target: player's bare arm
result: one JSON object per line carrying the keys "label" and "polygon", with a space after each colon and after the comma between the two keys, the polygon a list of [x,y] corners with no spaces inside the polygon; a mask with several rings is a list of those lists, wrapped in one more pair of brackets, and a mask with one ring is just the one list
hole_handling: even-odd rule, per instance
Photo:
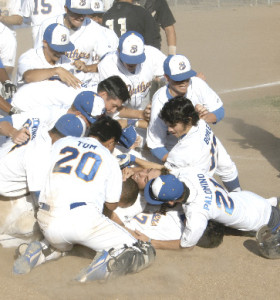
{"label": "player's bare arm", "polygon": [[9,122],[5,121],[1,122],[0,123],[0,135],[7,136],[9,136],[15,144],[19,144],[20,145],[24,143],[29,140],[30,137],[29,132],[26,128],[23,128],[19,130],[15,129]]}
{"label": "player's bare arm", "polygon": [[8,26],[13,25],[21,25],[23,22],[23,17],[19,15],[12,15],[10,16],[0,16],[0,22],[1,22],[6,25]]}
{"label": "player's bare arm", "polygon": [[39,69],[35,69],[26,71],[23,75],[23,79],[24,79],[26,83],[44,81],[42,80],[47,80],[54,76],[58,76],[61,80],[61,81],[74,88],[80,88],[81,81],[77,78],[70,72],[62,67],[54,67],[56,68]]}
{"label": "player's bare arm", "polygon": [[112,203],[106,202],[104,203],[103,214],[106,216],[111,219],[113,212],[117,207],[118,205],[118,203]]}
{"label": "player's bare arm", "polygon": [[164,29],[166,37],[168,48],[168,55],[175,55],[176,53],[176,34],[174,25],[171,25],[164,28]]}

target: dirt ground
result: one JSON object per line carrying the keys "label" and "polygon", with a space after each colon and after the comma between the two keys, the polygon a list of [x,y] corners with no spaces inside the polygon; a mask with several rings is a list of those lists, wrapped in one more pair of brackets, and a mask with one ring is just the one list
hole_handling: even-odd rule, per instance
{"label": "dirt ground", "polygon": [[[178,53],[184,54],[190,59],[193,69],[204,73],[210,86],[220,94],[226,110],[226,118],[214,128],[215,134],[219,137],[238,166],[241,184],[244,189],[253,191],[267,197],[280,195],[280,75],[279,71],[280,61],[279,51],[280,47],[280,5],[269,7],[246,7],[205,10],[186,11],[180,6],[172,9],[177,20],[176,27],[178,42]],[[72,280],[79,270],[90,263],[90,258],[68,257],[40,266],[27,275],[21,276],[12,275],[14,249],[0,249],[1,262],[0,279],[1,299],[133,299],[279,299],[280,287],[277,280],[280,270],[280,260],[268,260],[259,256],[254,238],[235,236],[226,236],[222,244],[217,249],[205,249],[196,247],[191,251],[186,250],[176,251],[157,251],[157,261],[149,268],[137,274],[126,276],[105,284],[96,283],[78,284]],[[18,30],[19,54],[29,48],[31,44],[30,30],[25,29]]]}

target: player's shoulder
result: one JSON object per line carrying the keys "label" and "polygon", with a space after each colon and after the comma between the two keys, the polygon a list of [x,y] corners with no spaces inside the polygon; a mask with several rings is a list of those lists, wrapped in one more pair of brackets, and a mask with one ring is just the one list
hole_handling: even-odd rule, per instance
{"label": "player's shoulder", "polygon": [[37,55],[37,51],[36,50],[38,49],[32,48],[28,50],[20,55],[19,60],[19,62],[26,58],[33,57],[36,55]]}
{"label": "player's shoulder", "polygon": [[158,89],[155,93],[152,99],[152,104],[163,104],[167,102],[168,101],[168,97],[167,92],[168,94],[168,89],[167,85],[165,86],[164,86]]}

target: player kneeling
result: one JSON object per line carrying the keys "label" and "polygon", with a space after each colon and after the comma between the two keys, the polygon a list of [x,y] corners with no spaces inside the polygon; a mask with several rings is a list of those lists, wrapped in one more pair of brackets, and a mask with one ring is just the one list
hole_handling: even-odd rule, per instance
{"label": "player kneeling", "polygon": [[99,253],[88,267],[82,270],[75,279],[80,282],[84,282],[92,280],[102,280],[140,271],[150,265],[155,260],[155,251],[150,243],[139,242],[125,230],[105,216],[105,214],[109,216],[116,207],[120,198],[122,183],[122,175],[117,161],[111,153],[121,136],[121,128],[117,121],[113,120],[109,117],[102,117],[90,127],[89,137],[79,138],[69,137],[56,142],[52,150],[52,157],[51,166],[46,186],[41,193],[39,201],[40,208],[38,214],[38,222],[45,238],[43,242],[32,242],[17,259],[14,264],[13,270],[15,274],[26,274],[33,268],[49,260],[58,258],[72,249],[74,244],[79,244],[87,247]]}

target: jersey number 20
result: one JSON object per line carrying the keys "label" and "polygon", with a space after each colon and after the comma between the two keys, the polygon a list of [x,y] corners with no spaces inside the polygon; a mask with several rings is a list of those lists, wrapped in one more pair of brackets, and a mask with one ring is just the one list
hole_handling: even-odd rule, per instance
{"label": "jersey number 20", "polygon": [[[101,157],[97,154],[93,152],[87,152],[82,155],[80,159],[79,158],[79,151],[75,148],[67,146],[60,151],[60,154],[64,154],[68,153],[70,154],[60,160],[54,165],[53,173],[61,173],[70,174],[74,166],[77,165],[75,172],[78,177],[83,180],[87,182],[92,181],[100,166],[102,162]],[[77,164],[76,159],[79,159]]]}

